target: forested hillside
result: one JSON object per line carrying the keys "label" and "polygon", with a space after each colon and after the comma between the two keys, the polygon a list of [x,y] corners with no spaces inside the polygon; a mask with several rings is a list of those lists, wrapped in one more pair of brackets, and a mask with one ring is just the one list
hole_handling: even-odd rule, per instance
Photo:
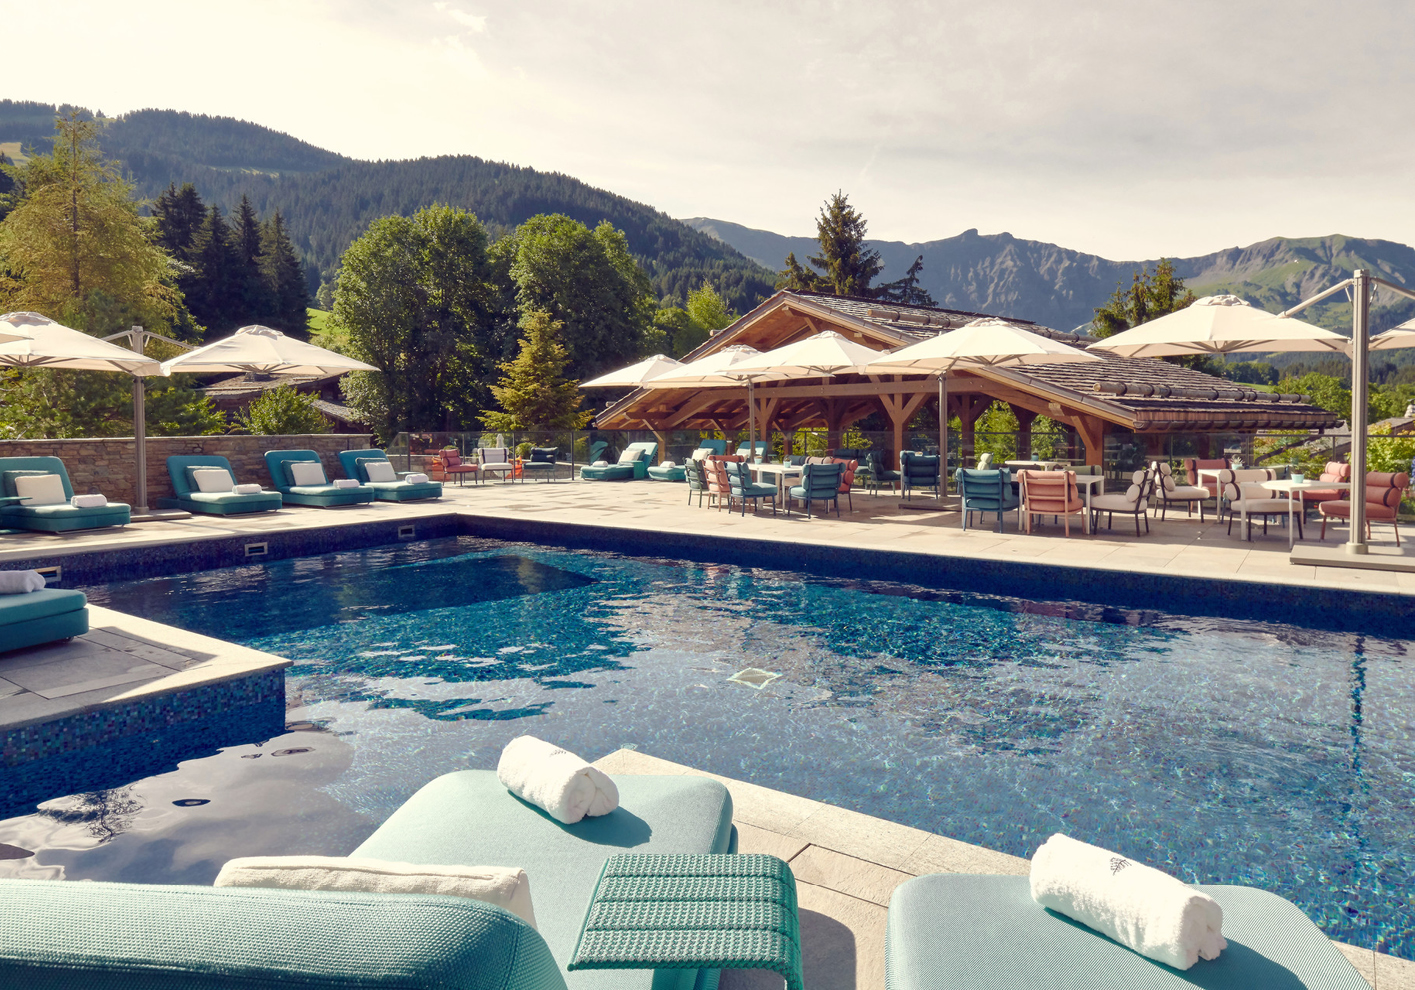
{"label": "forested hillside", "polygon": [[[514,228],[536,214],[562,213],[593,227],[604,219],[625,232],[632,254],[646,270],[659,297],[682,306],[689,291],[708,279],[735,309],[744,310],[771,293],[775,275],[728,246],[654,209],[565,176],[461,155],[403,161],[369,162],[349,159],[255,124],[224,118],[159,110],[141,110],[107,121],[101,141],[104,151],[123,163],[142,195],[153,200],[171,184],[194,183],[203,200],[231,214],[245,194],[260,215],[283,214],[295,249],[325,278],[332,272],[345,248],[376,218],[391,214],[408,215],[437,202],[473,211],[493,233]],[[56,107],[0,100],[0,144],[16,142],[48,150]]]}

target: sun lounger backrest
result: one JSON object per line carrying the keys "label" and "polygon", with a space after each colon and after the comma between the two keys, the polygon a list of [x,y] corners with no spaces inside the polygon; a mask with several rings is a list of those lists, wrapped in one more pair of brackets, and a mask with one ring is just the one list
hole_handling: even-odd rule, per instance
{"label": "sun lounger backrest", "polygon": [[14,478],[20,474],[29,473],[55,474],[60,476],[66,499],[73,497],[74,491],[64,464],[60,458],[51,456],[0,457],[0,484],[6,497],[15,497]]}
{"label": "sun lounger backrest", "polygon": [[183,499],[196,490],[192,482],[191,469],[196,468],[217,468],[226,470],[232,475],[233,483],[238,482],[227,458],[217,455],[172,455],[165,460],[175,496]]}

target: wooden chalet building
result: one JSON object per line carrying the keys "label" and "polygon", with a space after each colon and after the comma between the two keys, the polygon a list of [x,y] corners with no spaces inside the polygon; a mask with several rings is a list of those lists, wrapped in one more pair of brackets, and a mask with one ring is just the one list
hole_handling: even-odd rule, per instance
{"label": "wooden chalet building", "polygon": [[[1154,454],[1160,453],[1165,435],[1324,429],[1335,426],[1336,416],[1295,396],[1271,394],[1159,360],[1115,357],[1096,351],[1102,361],[956,371],[948,374],[949,415],[961,419],[964,457],[972,453],[974,423],[995,399],[1007,403],[1017,415],[1025,450],[1033,418],[1042,414],[1069,429],[1078,458],[1083,448],[1087,464],[1102,464],[1105,432],[1117,428],[1133,433]],[[888,350],[957,328],[984,314],[929,307],[905,306],[866,299],[780,291],[683,358],[689,362],[732,344],[744,344],[766,351],[830,329],[869,347]],[[829,378],[755,384],[756,420],[761,435],[807,428],[826,429],[830,447],[838,445],[841,430],[877,412],[893,426],[895,456],[903,448],[906,428],[923,408],[937,413],[937,376],[916,374],[880,376],[840,375]],[[595,420],[599,429],[652,430],[666,450],[668,431],[716,429],[728,436],[747,427],[747,387],[687,387],[637,390],[607,407]],[[1009,317],[1009,322],[1083,348],[1095,338],[1053,330]]]}

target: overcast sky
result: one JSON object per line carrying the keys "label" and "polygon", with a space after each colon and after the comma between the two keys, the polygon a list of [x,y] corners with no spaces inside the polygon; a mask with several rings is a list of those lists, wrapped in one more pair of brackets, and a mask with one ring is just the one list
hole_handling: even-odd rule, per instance
{"label": "overcast sky", "polygon": [[111,115],[148,106],[246,118],[353,157],[382,159],[460,153],[563,172],[682,217],[709,216],[788,234],[813,234],[815,214],[827,194],[842,188],[869,219],[872,237],[913,241],[939,239],[976,226],[1124,259],[1198,254],[1276,236],[1352,235],[1415,242],[1415,3],[1375,0],[1359,5],[1305,0],[1187,0],[1183,3],[1029,0],[804,3],[637,0],[246,0],[239,2],[0,0],[9,57],[0,96],[89,106]]}

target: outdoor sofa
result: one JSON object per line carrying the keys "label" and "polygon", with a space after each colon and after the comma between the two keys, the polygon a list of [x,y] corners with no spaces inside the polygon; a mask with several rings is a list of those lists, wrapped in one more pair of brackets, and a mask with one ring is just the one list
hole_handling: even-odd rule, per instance
{"label": "outdoor sofa", "polygon": [[707,990],[716,986],[716,971],[630,969],[565,971],[606,858],[620,853],[697,854],[736,852],[731,797],[719,782],[695,776],[616,776],[620,808],[567,826],[509,793],[493,771],[465,770],[438,777],[417,792],[350,855],[404,863],[521,867],[529,878],[537,928],[498,906],[449,896],[0,879],[0,986],[81,987],[85,990],[130,990],[138,986],[171,988],[418,987],[524,990]]}
{"label": "outdoor sofa", "polygon": [[[63,461],[54,456],[0,457],[0,495],[8,501],[0,502],[0,528],[57,533],[125,525],[131,521],[131,509],[127,504],[110,502],[103,506],[77,507],[70,504],[74,491]],[[23,476],[58,475],[59,485],[53,492],[54,501],[48,504],[30,504],[14,501],[20,494],[16,487],[28,489],[28,483],[18,481]]]}
{"label": "outdoor sofa", "polygon": [[346,477],[357,481],[372,490],[375,499],[383,501],[407,501],[440,498],[442,494],[442,483],[433,481],[409,482],[405,476],[410,472],[403,472],[401,476],[395,470],[384,451],[376,449],[339,451],[338,459]]}
{"label": "outdoor sofa", "polygon": [[928,874],[905,882],[894,889],[887,915],[885,986],[892,990],[1005,990],[1024,987],[1045,987],[1057,990],[1258,990],[1370,990],[1370,986],[1332,943],[1298,907],[1278,895],[1243,885],[1199,885],[1223,907],[1223,931],[1229,945],[1216,960],[1199,962],[1184,972],[1151,960],[1031,900],[1029,877],[961,874]]}
{"label": "outdoor sofa", "polygon": [[[259,492],[239,494],[232,490],[237,481],[228,459],[218,455],[172,455],[165,460],[175,495],[171,497],[164,496],[157,499],[158,508],[179,509],[201,514],[228,515],[279,510],[284,505],[280,492],[263,490]],[[220,471],[225,473],[225,481],[220,480]]]}
{"label": "outdoor sofa", "polygon": [[[336,486],[328,481],[318,453],[312,450],[272,450],[265,453],[264,458],[274,487],[281,493],[284,503],[317,507],[335,507],[373,502],[374,491],[366,485],[347,487]],[[317,476],[307,465],[311,462],[319,468]]]}
{"label": "outdoor sofa", "polygon": [[85,595],[79,591],[44,588],[40,590],[14,594],[0,594],[0,653],[70,638],[87,632],[89,627]]}
{"label": "outdoor sofa", "polygon": [[581,480],[603,481],[642,480],[648,477],[648,467],[656,455],[658,447],[657,442],[639,442],[628,445],[617,463],[598,467],[591,465],[584,467],[581,471]]}

